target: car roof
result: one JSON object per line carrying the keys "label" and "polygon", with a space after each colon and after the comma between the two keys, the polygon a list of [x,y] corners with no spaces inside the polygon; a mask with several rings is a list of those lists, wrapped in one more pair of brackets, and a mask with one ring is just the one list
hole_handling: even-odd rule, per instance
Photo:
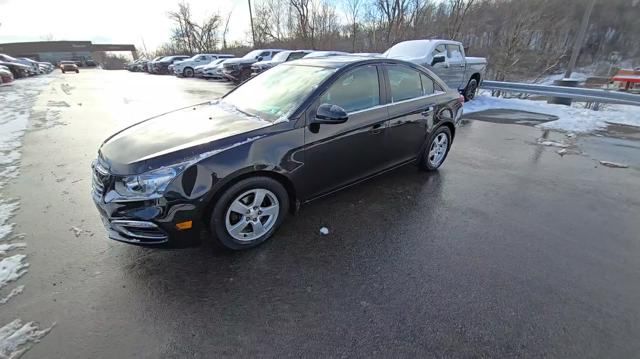
{"label": "car roof", "polygon": [[305,65],[336,68],[340,68],[357,62],[380,63],[384,62],[405,63],[404,61],[398,61],[386,58],[348,55],[338,55],[336,56],[303,58],[289,62],[289,64]]}

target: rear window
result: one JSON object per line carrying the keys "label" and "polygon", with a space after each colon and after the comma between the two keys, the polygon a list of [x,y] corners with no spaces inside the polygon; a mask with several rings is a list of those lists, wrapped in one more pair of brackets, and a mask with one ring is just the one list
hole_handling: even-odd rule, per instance
{"label": "rear window", "polygon": [[392,102],[396,102],[410,99],[422,96],[423,92],[420,73],[417,71],[407,67],[399,65],[387,66],[391,92]]}

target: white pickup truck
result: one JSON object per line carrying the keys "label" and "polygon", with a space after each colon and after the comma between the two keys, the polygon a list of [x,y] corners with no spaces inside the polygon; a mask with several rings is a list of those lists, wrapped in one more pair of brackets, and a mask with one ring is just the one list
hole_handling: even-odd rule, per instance
{"label": "white pickup truck", "polygon": [[466,57],[464,51],[463,45],[459,42],[447,40],[411,40],[398,43],[393,46],[386,51],[383,56],[390,58],[400,59],[418,64],[427,67],[437,75],[450,87],[459,90],[464,96],[467,101],[472,100],[484,77],[487,65],[486,59],[477,57]]}

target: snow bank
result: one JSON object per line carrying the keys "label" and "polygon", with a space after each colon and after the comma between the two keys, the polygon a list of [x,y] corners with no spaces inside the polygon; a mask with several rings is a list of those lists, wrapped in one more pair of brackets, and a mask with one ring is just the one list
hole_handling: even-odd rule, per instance
{"label": "snow bank", "polygon": [[9,359],[18,358],[34,344],[38,342],[51,330],[53,326],[40,330],[34,322],[28,322],[23,324],[20,319],[16,319],[0,329],[0,358],[7,358]]}
{"label": "snow bank", "polygon": [[[22,139],[28,127],[30,115],[40,93],[54,78],[50,76],[42,76],[35,78],[18,80],[9,87],[0,88],[0,145],[0,190],[5,186],[8,181],[17,177],[19,173],[19,164],[21,153]],[[0,289],[4,288],[9,283],[17,280],[25,274],[29,265],[24,254],[18,254],[10,255],[13,251],[25,248],[27,244],[15,242],[16,238],[9,238],[15,224],[8,222],[19,207],[19,202],[5,200],[0,192]],[[32,322],[23,323],[20,319],[16,319],[0,328],[0,358],[18,358],[35,343],[36,343],[50,331],[52,327],[41,330]],[[0,304],[4,304],[24,291],[24,285],[18,285],[0,299]]]}
{"label": "snow bank", "polygon": [[623,105],[608,105],[599,111],[594,111],[589,109],[579,108],[584,105],[579,103],[569,106],[549,104],[543,101],[539,101],[516,99],[509,99],[494,97],[483,94],[476,97],[473,101],[465,103],[464,108],[465,114],[495,109],[505,109],[531,112],[552,115],[558,117],[558,120],[544,123],[537,126],[541,128],[562,130],[572,132],[586,133],[598,130],[606,129],[607,123],[622,124],[640,127],[640,107]]}

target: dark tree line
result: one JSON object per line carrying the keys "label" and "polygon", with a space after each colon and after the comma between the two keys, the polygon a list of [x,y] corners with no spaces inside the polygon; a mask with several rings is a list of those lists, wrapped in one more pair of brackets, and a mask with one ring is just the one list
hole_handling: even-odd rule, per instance
{"label": "dark tree line", "polygon": [[[565,66],[583,13],[588,0],[309,0],[253,0],[255,39],[254,47],[271,47],[300,49],[339,50],[353,52],[382,52],[392,45],[402,40],[429,38],[442,38],[462,41],[467,49],[467,55],[487,57],[490,65],[489,76],[501,80],[511,80],[527,77],[541,76]],[[598,0],[594,9],[580,59],[581,65],[606,61],[614,54],[620,58],[639,58],[640,51],[640,0]],[[222,48],[229,52],[241,52],[246,48],[227,44],[226,36],[229,26],[249,20],[214,14],[201,23],[193,22],[189,4],[181,3],[177,11],[168,14],[175,24],[171,41],[160,50],[164,53],[191,53],[211,51]]]}

